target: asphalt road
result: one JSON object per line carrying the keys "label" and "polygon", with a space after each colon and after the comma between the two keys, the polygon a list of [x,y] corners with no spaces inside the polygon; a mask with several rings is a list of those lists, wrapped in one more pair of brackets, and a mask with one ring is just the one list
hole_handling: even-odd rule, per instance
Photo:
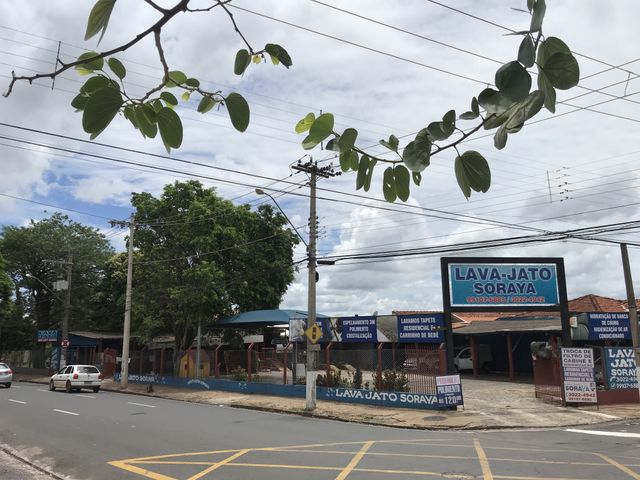
{"label": "asphalt road", "polygon": [[9,389],[0,389],[0,443],[17,451],[24,457],[64,477],[76,479],[235,479],[276,480],[299,479],[331,479],[348,480],[439,478],[464,479],[559,480],[576,479],[593,480],[640,479],[640,425],[617,424],[590,430],[501,431],[479,432],[420,431],[349,424],[337,422],[108,392],[95,393],[88,391],[80,393],[49,392],[46,386],[22,383]]}

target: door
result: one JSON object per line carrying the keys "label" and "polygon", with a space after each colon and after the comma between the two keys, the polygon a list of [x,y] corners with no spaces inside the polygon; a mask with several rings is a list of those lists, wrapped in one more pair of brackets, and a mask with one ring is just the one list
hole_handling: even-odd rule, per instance
{"label": "door", "polygon": [[73,366],[67,366],[60,370],[54,378],[54,385],[57,387],[63,388],[66,382],[71,376],[73,370]]}

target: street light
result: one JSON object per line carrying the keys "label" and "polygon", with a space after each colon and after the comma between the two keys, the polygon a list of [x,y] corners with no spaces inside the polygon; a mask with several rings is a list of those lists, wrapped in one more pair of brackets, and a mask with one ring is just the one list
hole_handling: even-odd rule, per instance
{"label": "street light", "polygon": [[261,195],[265,195],[269,197],[273,202],[288,222],[294,230],[297,235],[307,248],[308,250],[308,245],[304,238],[301,235],[297,229],[275,199],[272,195],[266,192],[260,188],[255,189],[256,194]]}
{"label": "street light", "polygon": [[44,288],[48,290],[55,298],[64,304],[64,301],[47,285],[41,280],[37,277],[29,273],[26,273],[25,277],[31,278],[37,281],[44,286]]}

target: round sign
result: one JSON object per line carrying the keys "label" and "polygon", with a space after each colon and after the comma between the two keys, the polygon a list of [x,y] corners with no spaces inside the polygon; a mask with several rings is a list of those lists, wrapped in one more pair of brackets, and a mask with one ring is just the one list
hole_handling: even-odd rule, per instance
{"label": "round sign", "polygon": [[62,340],[61,345],[63,348],[67,348],[68,347],[70,343],[69,340]]}

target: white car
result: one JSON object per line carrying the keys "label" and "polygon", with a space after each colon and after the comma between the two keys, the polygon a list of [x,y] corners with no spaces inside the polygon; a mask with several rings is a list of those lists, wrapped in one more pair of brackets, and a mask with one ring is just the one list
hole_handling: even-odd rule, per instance
{"label": "white car", "polygon": [[96,394],[100,389],[103,377],[98,368],[92,365],[69,365],[62,368],[55,374],[51,377],[48,388],[52,391],[58,388],[62,388],[68,393],[74,390],[80,390],[83,388],[92,389]]}
{"label": "white car", "polygon": [[10,367],[5,363],[0,363],[0,384],[5,384],[3,385],[7,388],[11,388],[12,378],[12,373],[13,373]]}

